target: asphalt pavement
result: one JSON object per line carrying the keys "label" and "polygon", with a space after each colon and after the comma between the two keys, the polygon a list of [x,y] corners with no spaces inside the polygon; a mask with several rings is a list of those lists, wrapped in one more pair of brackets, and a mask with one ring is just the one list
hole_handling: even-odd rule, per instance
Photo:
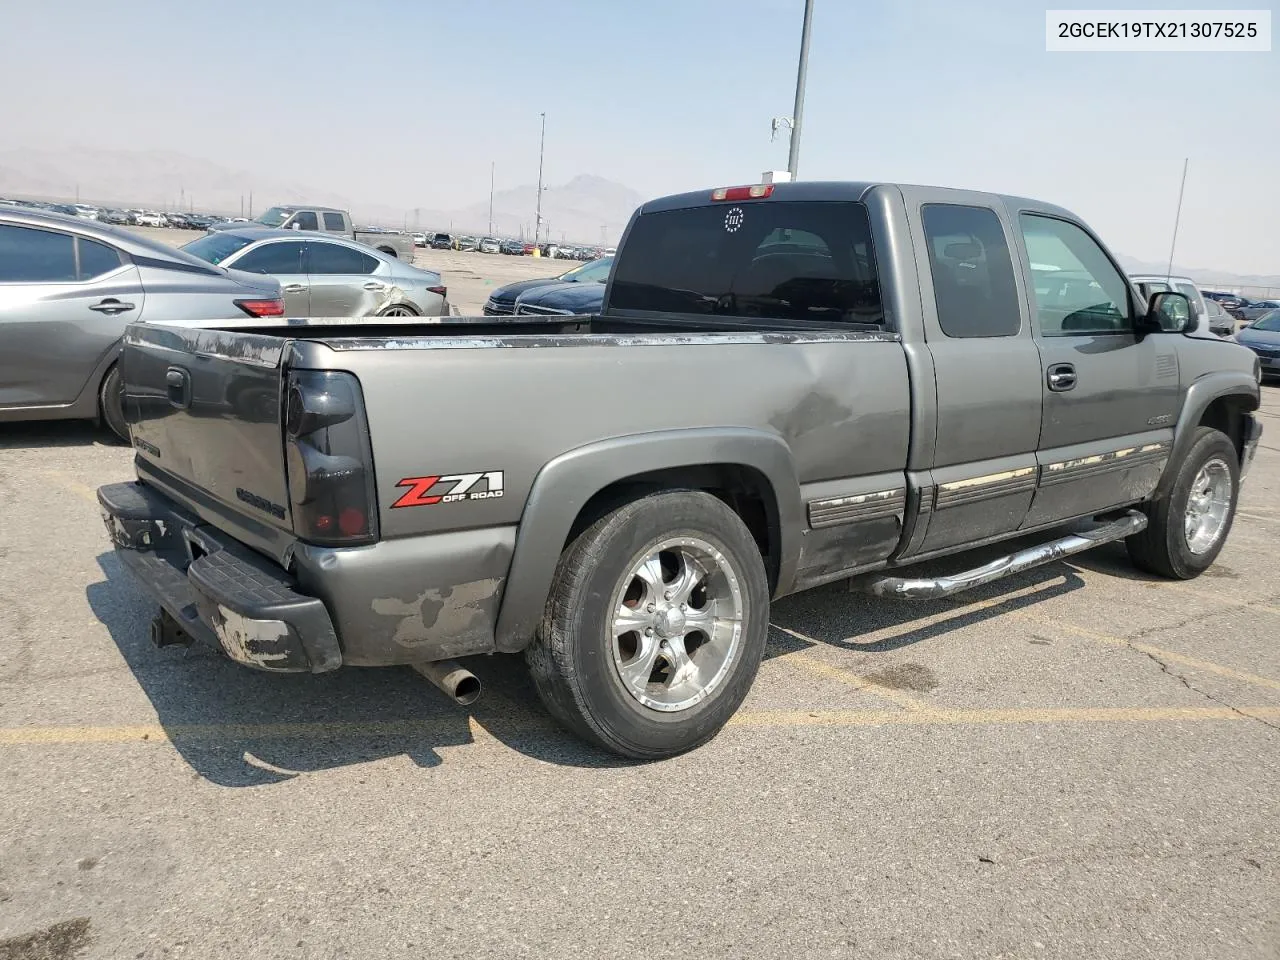
{"label": "asphalt pavement", "polygon": [[838,584],[776,603],[768,657],[743,711],[710,745],[672,761],[632,766],[589,748],[554,726],[539,705],[517,657],[476,658],[468,663],[487,687],[473,709],[457,708],[409,669],[345,670],[319,677],[258,675],[199,649],[153,649],[146,636],[152,607],[112,556],[93,496],[96,485],[131,478],[130,453],[85,424],[0,425],[0,960],[91,958],[692,957],[725,958],[1274,958],[1280,954],[1280,656],[1280,580],[1273,546],[1280,531],[1280,390],[1266,388],[1264,441],[1229,542],[1215,568],[1193,583],[1159,582],[1136,572],[1116,546],[1045,567],[945,603],[877,602]]}

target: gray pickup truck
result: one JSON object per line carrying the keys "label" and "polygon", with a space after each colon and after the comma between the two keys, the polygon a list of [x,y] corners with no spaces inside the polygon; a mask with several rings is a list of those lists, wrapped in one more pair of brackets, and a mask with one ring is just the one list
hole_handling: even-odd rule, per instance
{"label": "gray pickup truck", "polygon": [[[205,639],[245,665],[282,672],[411,663],[462,704],[479,695],[479,680],[453,657],[523,652],[545,705],[569,730],[632,759],[669,756],[708,741],[746,697],[765,648],[771,599],[846,577],[884,599],[939,598],[1107,542],[1125,540],[1136,565],[1169,578],[1195,578],[1221,550],[1259,437],[1259,365],[1249,349],[1198,333],[1185,296],[1169,290],[1145,301],[1082,221],[1057,206],[997,195],[892,183],[797,183],[708,190],[649,202],[637,211],[625,233],[600,315],[535,319],[455,318],[431,325],[201,329],[132,325],[122,360],[138,481],[101,487],[98,495],[117,554],[161,603],[151,631],[158,644]],[[1018,548],[943,576],[912,575],[911,564],[1020,536]]]}
{"label": "gray pickup truck", "polygon": [[328,207],[287,205],[271,207],[257,218],[246,222],[227,221],[210,224],[208,233],[234,229],[260,228],[265,229],[288,229],[325,233],[344,237],[373,247],[386,254],[412,263],[414,258],[414,242],[412,236],[388,231],[358,230],[353,227],[349,214],[343,210]]}

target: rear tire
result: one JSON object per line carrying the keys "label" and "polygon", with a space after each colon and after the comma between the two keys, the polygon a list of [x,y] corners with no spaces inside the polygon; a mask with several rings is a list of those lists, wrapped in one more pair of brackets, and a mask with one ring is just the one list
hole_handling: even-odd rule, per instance
{"label": "rear tire", "polygon": [[1178,469],[1175,481],[1165,496],[1142,507],[1149,520],[1148,527],[1141,533],[1127,539],[1126,544],[1132,562],[1142,570],[1172,579],[1187,580],[1197,577],[1213,564],[1225,543],[1233,522],[1239,491],[1239,455],[1230,439],[1221,431],[1202,426],[1197,428],[1187,453]]}
{"label": "rear tire", "polygon": [[769,616],[769,589],[762,557],[754,538],[740,518],[719,499],[697,490],[653,494],[620,506],[580,534],[561,556],[542,623],[525,657],[543,705],[565,726],[583,739],[630,759],[651,760],[677,755],[708,742],[735,713],[750,689],[764,652]]}
{"label": "rear tire", "polygon": [[131,442],[124,411],[124,390],[118,364],[114,364],[109,370],[103,380],[100,390],[100,408],[102,420],[116,437],[126,443]]}

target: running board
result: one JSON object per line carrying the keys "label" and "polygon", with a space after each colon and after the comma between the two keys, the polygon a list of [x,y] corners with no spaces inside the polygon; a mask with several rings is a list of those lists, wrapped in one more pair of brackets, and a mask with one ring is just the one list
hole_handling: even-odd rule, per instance
{"label": "running board", "polygon": [[885,576],[871,578],[856,587],[879,597],[909,600],[946,598],[966,590],[1115,541],[1137,534],[1146,528],[1148,523],[1146,515],[1137,511],[1130,511],[1120,518],[1082,533],[1076,533],[1004,556],[978,567],[949,576],[934,578],[912,578]]}

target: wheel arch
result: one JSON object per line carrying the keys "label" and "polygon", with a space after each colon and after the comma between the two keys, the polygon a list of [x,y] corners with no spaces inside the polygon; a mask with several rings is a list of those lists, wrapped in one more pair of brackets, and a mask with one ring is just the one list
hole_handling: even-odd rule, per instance
{"label": "wheel arch", "polygon": [[554,573],[564,548],[581,530],[622,504],[662,489],[702,489],[717,495],[739,513],[759,543],[763,541],[773,594],[786,592],[795,576],[803,527],[803,511],[799,484],[789,446],[777,435],[745,428],[672,430],[614,438],[582,446],[550,461],[536,476],[524,508],[495,629],[496,650],[513,653],[526,647],[543,615]]}
{"label": "wheel arch", "polygon": [[1174,437],[1169,459],[1153,497],[1164,496],[1176,480],[1177,468],[1193,442],[1196,428],[1200,426],[1209,426],[1220,430],[1230,438],[1242,463],[1244,454],[1243,415],[1257,410],[1260,404],[1260,392],[1258,384],[1252,375],[1241,372],[1216,372],[1195,380],[1188,389],[1174,432]]}

